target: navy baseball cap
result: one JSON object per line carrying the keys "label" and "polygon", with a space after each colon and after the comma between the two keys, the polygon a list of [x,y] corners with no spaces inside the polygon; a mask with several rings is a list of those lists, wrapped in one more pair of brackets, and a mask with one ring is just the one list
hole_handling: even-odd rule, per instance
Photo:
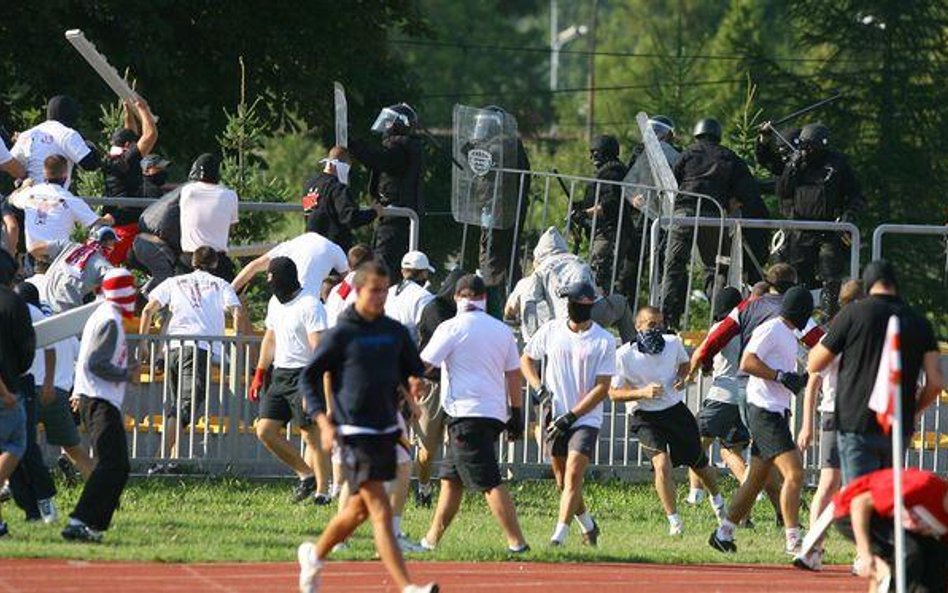
{"label": "navy baseball cap", "polygon": [[557,292],[557,296],[561,298],[567,298],[568,301],[579,303],[592,303],[599,299],[594,286],[587,282],[577,281],[558,288]]}

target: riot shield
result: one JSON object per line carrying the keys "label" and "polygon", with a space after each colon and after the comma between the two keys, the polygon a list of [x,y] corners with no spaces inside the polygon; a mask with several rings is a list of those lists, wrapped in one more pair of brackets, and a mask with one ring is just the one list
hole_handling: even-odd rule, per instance
{"label": "riot shield", "polygon": [[643,112],[639,112],[636,118],[642,137],[644,148],[642,155],[637,160],[633,169],[637,167],[647,168],[635,181],[641,183],[648,180],[645,184],[660,188],[660,192],[646,192],[646,198],[648,217],[654,218],[660,215],[671,217],[674,199],[678,189],[678,185],[671,168],[677,159],[677,152],[668,145],[659,141],[654,131],[648,122],[648,116]]}
{"label": "riot shield", "polygon": [[452,213],[456,222],[494,229],[507,229],[513,227],[517,217],[519,176],[514,174],[498,174],[496,169],[512,169],[517,167],[517,123],[514,117],[500,110],[491,110],[456,104],[453,113],[453,140],[452,151],[455,159],[464,168],[452,168]]}

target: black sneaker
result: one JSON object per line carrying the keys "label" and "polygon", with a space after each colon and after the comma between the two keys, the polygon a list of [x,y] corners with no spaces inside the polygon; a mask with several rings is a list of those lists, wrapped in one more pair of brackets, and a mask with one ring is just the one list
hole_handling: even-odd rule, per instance
{"label": "black sneaker", "polygon": [[316,484],[315,475],[299,480],[293,491],[291,498],[292,502],[297,503],[305,500],[311,496],[315,490]]}
{"label": "black sneaker", "polygon": [[423,492],[419,489],[420,490],[416,490],[414,500],[416,507],[425,508],[431,508],[432,504],[432,493],[430,489],[428,492]]}
{"label": "black sneaker", "polygon": [[328,494],[322,493],[317,493],[313,495],[313,501],[314,505],[319,506],[324,506],[332,504],[332,498]]}
{"label": "black sneaker", "polygon": [[72,487],[79,483],[80,475],[77,469],[68,458],[63,454],[58,457],[57,465],[64,477],[66,484],[70,487]]}
{"label": "black sneaker", "polygon": [[717,530],[712,532],[712,533],[707,543],[713,548],[724,553],[737,553],[737,548],[736,543],[732,540],[728,540],[720,539],[717,535]]}
{"label": "black sneaker", "polygon": [[8,535],[9,535],[9,531],[7,523],[3,521],[0,521],[0,537],[4,537]]}
{"label": "black sneaker", "polygon": [[167,473],[165,465],[161,463],[155,463],[149,467],[146,471],[147,476],[152,476],[161,475]]}
{"label": "black sneaker", "polygon": [[598,538],[601,532],[599,527],[595,520],[593,520],[593,528],[588,532],[583,532],[582,535],[583,541],[583,545],[594,547],[598,547]]}
{"label": "black sneaker", "polygon": [[86,525],[82,524],[69,524],[62,530],[61,534],[63,538],[69,541],[77,541],[91,543],[101,543],[104,535],[100,532],[92,529]]}
{"label": "black sneaker", "polygon": [[518,549],[514,549],[508,546],[507,550],[508,554],[515,555],[520,555],[528,553],[531,549],[530,546],[525,544],[522,548]]}

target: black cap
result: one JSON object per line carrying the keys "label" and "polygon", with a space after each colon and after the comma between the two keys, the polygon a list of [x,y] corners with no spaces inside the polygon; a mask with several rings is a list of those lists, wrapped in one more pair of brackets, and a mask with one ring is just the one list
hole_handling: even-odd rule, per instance
{"label": "black cap", "polygon": [[863,282],[864,288],[867,292],[871,291],[874,284],[881,282],[893,288],[898,289],[898,284],[895,270],[891,263],[885,260],[876,260],[869,263],[863,271]]}
{"label": "black cap", "polygon": [[211,183],[215,183],[219,182],[220,176],[220,163],[219,159],[216,155],[209,153],[204,153],[197,158],[192,165],[189,175],[189,179],[193,181],[206,181]]}
{"label": "black cap", "polygon": [[725,318],[742,300],[742,296],[739,290],[734,287],[728,286],[719,291],[716,295],[713,308],[713,317],[715,321],[719,321]]}
{"label": "black cap", "polygon": [[474,296],[478,296],[485,295],[487,291],[486,284],[482,278],[474,274],[467,274],[459,279],[454,290],[456,295],[466,290],[472,292]]}
{"label": "black cap", "polygon": [[126,128],[116,130],[112,135],[110,143],[114,146],[123,146],[127,143],[133,143],[138,141],[138,134],[131,130]]}
{"label": "black cap", "polygon": [[577,281],[572,283],[559,287],[556,295],[560,298],[565,298],[572,302],[589,304],[596,301],[598,296],[594,287],[587,282]]}
{"label": "black cap", "polygon": [[785,293],[782,300],[780,312],[781,316],[790,321],[796,328],[803,330],[812,314],[814,306],[813,299],[810,291],[800,286],[794,286]]}

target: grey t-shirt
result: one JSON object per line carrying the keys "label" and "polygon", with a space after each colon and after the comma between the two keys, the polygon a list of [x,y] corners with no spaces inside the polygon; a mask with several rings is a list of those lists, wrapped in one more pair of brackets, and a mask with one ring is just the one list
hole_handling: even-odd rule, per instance
{"label": "grey t-shirt", "polygon": [[54,313],[60,313],[82,305],[85,297],[93,292],[102,281],[105,274],[113,267],[101,253],[94,253],[83,263],[76,261],[79,251],[85,246],[69,241],[55,241],[48,244],[48,254],[52,261],[46,274],[47,280],[44,297]]}

